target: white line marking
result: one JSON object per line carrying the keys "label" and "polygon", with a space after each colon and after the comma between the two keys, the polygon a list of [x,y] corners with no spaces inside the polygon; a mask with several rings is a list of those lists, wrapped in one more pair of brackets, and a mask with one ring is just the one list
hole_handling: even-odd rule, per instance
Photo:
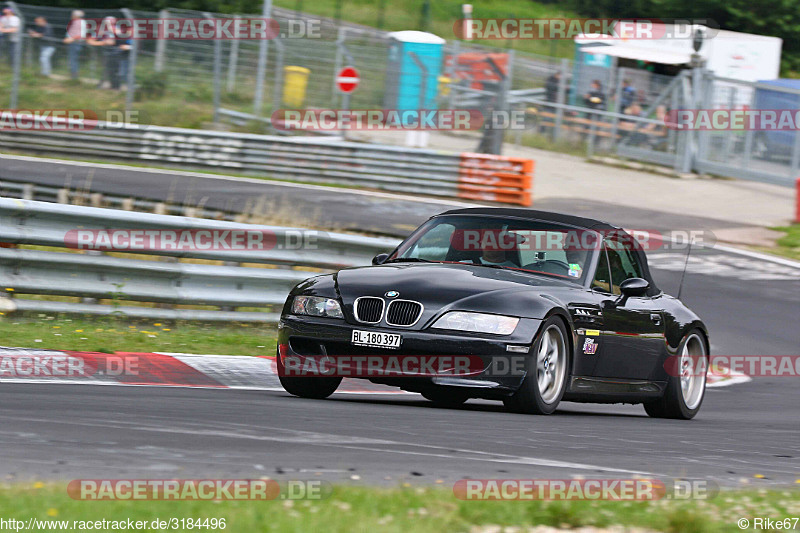
{"label": "white line marking", "polygon": [[[71,379],[55,379],[51,380],[31,378],[32,379],[16,378],[0,378],[0,383],[29,384],[72,385],[94,385],[107,386],[140,387],[181,388],[192,389],[215,390],[236,390],[253,391],[276,392],[287,392],[281,387],[258,387],[236,386],[213,386],[158,384],[138,384],[92,380],[82,381]],[[414,395],[418,393],[415,393],[399,390],[395,391],[358,391],[338,390],[333,394],[362,395]]]}
{"label": "white line marking", "polygon": [[[283,444],[295,444],[334,447],[350,449],[418,455],[451,459],[533,465],[546,467],[645,475],[657,475],[649,472],[606,467],[595,465],[497,453],[440,446],[348,435],[342,435],[289,429],[284,427],[259,426],[251,428],[260,432],[246,434],[230,431],[211,429],[205,427],[187,428],[152,426],[141,425],[137,423],[92,422],[76,420],[29,419],[32,422],[59,423],[94,427],[111,428],[170,434],[187,434],[195,436],[221,437],[229,439],[237,439],[276,442]],[[417,448],[431,451],[421,451],[417,452],[400,448]],[[386,448],[373,448],[359,445],[382,445]],[[474,457],[467,457],[458,454],[471,455]]]}

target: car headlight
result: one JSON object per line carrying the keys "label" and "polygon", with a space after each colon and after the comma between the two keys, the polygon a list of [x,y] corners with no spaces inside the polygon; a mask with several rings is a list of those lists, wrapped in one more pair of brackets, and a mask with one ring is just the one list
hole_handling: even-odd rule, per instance
{"label": "car headlight", "polygon": [[514,332],[520,318],[506,316],[471,312],[451,311],[439,318],[431,327],[439,329],[446,329],[503,335],[508,335]]}
{"label": "car headlight", "polygon": [[322,297],[310,296],[296,296],[293,301],[292,306],[292,314],[336,318],[343,318],[341,306],[337,300]]}

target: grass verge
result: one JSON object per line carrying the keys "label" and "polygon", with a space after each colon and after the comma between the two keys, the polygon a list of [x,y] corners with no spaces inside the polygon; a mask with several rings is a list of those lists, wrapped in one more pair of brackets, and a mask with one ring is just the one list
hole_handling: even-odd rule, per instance
{"label": "grass verge", "polygon": [[115,351],[138,352],[179,352],[186,353],[259,356],[274,355],[276,338],[274,326],[247,324],[225,324],[169,323],[156,320],[138,320],[119,318],[63,318],[43,315],[36,318],[10,318],[0,319],[0,346],[64,350],[102,352],[110,353]]}
{"label": "grass verge", "polygon": [[776,246],[769,248],[762,248],[763,251],[783,256],[791,259],[800,260],[800,223],[789,226],[769,228],[773,230],[783,232],[786,234],[776,241]]}
{"label": "grass verge", "polygon": [[319,500],[232,501],[216,502],[181,501],[108,501],[98,502],[71,500],[63,484],[35,484],[6,486],[0,490],[0,515],[4,518],[68,521],[71,529],[75,520],[151,520],[224,518],[227,532],[281,531],[372,532],[480,532],[521,531],[538,526],[548,526],[564,529],[586,526],[604,528],[618,525],[643,528],[635,531],[706,532],[738,531],[737,522],[739,518],[770,517],[779,518],[798,515],[800,492],[793,490],[754,490],[726,492],[704,501],[666,501],[644,502],[579,501],[559,502],[527,501],[464,501],[455,499],[450,488],[405,486],[389,489],[335,485],[329,497]]}
{"label": "grass verge", "polygon": [[[452,43],[456,37],[454,26],[462,17],[462,0],[439,0],[432,2],[425,0],[405,0],[401,2],[377,2],[373,0],[316,0],[309,2],[294,0],[275,0],[275,5],[291,9],[297,9],[324,17],[335,18],[339,16],[342,20],[391,31],[410,30],[421,30],[433,33]],[[560,5],[544,2],[508,0],[476,0],[471,3],[473,7],[473,17],[477,19],[502,18],[534,19],[565,18],[579,18],[578,14]],[[511,47],[522,51],[558,57],[573,57],[575,45],[571,39],[518,39],[514,40],[474,40],[475,43],[501,48]]]}

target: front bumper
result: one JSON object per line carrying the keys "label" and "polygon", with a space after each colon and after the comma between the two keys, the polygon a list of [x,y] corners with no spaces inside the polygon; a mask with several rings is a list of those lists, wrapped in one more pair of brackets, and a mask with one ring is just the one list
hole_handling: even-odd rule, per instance
{"label": "front bumper", "polygon": [[[440,330],[415,330],[350,324],[343,320],[293,315],[284,315],[279,323],[278,344],[282,346],[283,353],[300,359],[330,356],[394,355],[469,356],[473,361],[480,357],[481,367],[468,375],[448,376],[395,376],[391,377],[369,376],[370,381],[399,387],[405,390],[420,392],[434,388],[444,387],[467,391],[470,396],[497,399],[507,396],[517,390],[526,375],[519,362],[531,354],[509,352],[508,347],[530,347],[541,324],[541,320],[523,318],[512,335],[500,336]],[[395,350],[357,346],[351,344],[352,333],[355,329],[402,335],[401,347]]]}

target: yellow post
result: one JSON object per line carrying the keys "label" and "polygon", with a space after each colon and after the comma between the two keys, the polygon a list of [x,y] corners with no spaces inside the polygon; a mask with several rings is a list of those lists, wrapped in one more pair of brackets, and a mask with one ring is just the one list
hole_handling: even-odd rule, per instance
{"label": "yellow post", "polygon": [[288,107],[297,109],[302,107],[305,99],[310,69],[297,66],[286,66],[284,69],[284,83],[282,100],[284,105]]}

